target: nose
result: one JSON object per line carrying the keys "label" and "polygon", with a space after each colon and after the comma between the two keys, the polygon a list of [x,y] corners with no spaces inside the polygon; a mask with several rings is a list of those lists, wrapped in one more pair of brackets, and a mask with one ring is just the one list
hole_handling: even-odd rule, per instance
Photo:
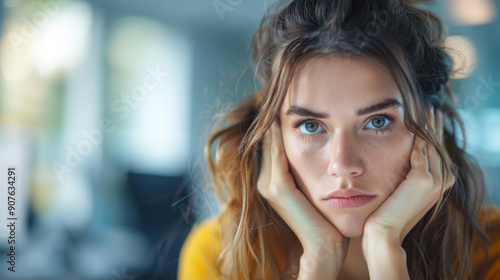
{"label": "nose", "polygon": [[360,176],[364,171],[364,165],[362,155],[361,147],[357,145],[355,137],[348,133],[338,131],[333,137],[330,143],[330,147],[329,152],[330,156],[328,168],[328,174],[332,176],[343,177],[353,177]]}

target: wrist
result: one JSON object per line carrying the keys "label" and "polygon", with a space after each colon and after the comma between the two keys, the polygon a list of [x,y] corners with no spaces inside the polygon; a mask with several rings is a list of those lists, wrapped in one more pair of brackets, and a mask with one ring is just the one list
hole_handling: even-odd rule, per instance
{"label": "wrist", "polygon": [[371,226],[365,226],[364,232],[362,236],[362,251],[365,258],[373,254],[377,254],[381,250],[401,251],[405,253],[402,247],[402,243],[396,231],[386,230]]}
{"label": "wrist", "polygon": [[339,259],[332,255],[319,255],[315,252],[309,251],[311,252],[304,252],[300,259],[299,280],[304,279],[310,280],[319,279],[337,279],[342,267],[342,263],[339,263]]}
{"label": "wrist", "polygon": [[323,264],[327,263],[328,265],[336,268],[339,272],[342,267],[347,254],[347,248],[345,248],[345,244],[330,244],[330,245],[326,242],[320,242],[318,243],[311,243],[303,245],[303,253],[301,257],[302,258],[307,261],[314,261]]}
{"label": "wrist", "polygon": [[407,258],[406,253],[400,243],[399,238],[388,234],[383,234],[378,231],[368,231],[363,235],[362,246],[363,254],[367,263],[370,275],[370,279],[388,279],[389,274],[392,278],[390,279],[409,279],[409,274],[407,268]]}

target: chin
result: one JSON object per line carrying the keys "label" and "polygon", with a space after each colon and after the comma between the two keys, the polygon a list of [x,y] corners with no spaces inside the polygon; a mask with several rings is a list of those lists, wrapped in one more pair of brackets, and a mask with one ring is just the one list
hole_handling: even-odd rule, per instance
{"label": "chin", "polygon": [[366,219],[365,217],[357,217],[352,215],[346,214],[341,215],[337,215],[329,220],[337,229],[344,237],[354,238],[362,236],[364,231],[364,226]]}
{"label": "chin", "polygon": [[363,228],[342,228],[338,231],[344,236],[350,238],[357,238],[362,236],[363,234]]}

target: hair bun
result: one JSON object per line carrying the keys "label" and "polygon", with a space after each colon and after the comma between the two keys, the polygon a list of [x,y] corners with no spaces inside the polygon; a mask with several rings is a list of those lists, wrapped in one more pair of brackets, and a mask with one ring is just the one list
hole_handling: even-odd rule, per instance
{"label": "hair bun", "polygon": [[416,71],[422,73],[418,79],[419,85],[422,92],[427,95],[435,95],[440,93],[443,87],[449,79],[452,66],[452,61],[451,57],[440,48],[434,48],[434,56],[429,56],[429,59],[425,61],[421,66],[421,71]]}

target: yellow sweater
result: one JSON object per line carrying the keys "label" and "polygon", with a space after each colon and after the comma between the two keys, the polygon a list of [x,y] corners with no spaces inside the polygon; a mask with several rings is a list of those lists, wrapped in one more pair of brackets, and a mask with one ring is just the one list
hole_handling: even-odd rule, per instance
{"label": "yellow sweater", "polygon": [[[206,220],[194,228],[189,235],[184,244],[180,254],[178,272],[178,280],[188,280],[209,279],[211,280],[222,279],[216,269],[216,260],[222,249],[219,239],[218,228],[218,223],[217,218],[213,217]],[[492,242],[489,248],[489,265],[485,280],[491,280],[500,279],[500,216],[492,211],[488,219],[484,220],[484,211],[481,211],[480,217]],[[474,237],[473,250],[472,258],[474,267],[479,267],[484,261],[484,253],[479,238]],[[500,207],[491,207],[495,210],[500,214]],[[284,258],[284,256],[276,256],[279,260]]]}

